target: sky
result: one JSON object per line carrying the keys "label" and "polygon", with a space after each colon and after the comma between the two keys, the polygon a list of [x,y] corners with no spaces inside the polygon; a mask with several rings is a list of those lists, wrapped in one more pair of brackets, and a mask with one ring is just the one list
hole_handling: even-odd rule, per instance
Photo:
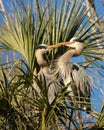
{"label": "sky", "polygon": [[97,11],[98,15],[104,15],[104,6],[101,1],[103,0],[95,0],[95,4]]}
{"label": "sky", "polygon": [[[102,0],[95,0],[95,4],[97,11],[98,15],[103,15],[104,13],[104,4],[102,4]],[[4,4],[4,5],[6,8],[6,10],[9,10],[8,6],[9,8],[11,3],[9,2],[11,1],[12,2],[14,0],[2,0]],[[30,0],[25,0],[23,1],[28,2]],[[35,0],[33,0],[33,1],[34,1]],[[61,0],[61,1],[62,1],[63,0]]]}

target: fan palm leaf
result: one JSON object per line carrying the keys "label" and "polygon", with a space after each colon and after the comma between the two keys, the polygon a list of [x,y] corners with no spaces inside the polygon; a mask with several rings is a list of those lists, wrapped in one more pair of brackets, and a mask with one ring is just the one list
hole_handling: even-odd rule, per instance
{"label": "fan palm leaf", "polygon": [[[27,127],[33,129],[33,126],[28,117],[26,113],[23,112],[23,107],[22,109],[21,101],[23,101],[23,94],[21,97],[20,93],[23,91],[19,89],[19,91],[15,89],[21,87],[21,82],[20,84],[18,83],[12,83],[12,81],[13,80],[9,81],[4,72],[4,70],[1,70],[0,73],[1,77],[0,78],[0,118],[1,122],[0,125],[0,129],[6,129],[7,127],[11,129],[14,129],[14,127],[18,129],[27,129]],[[20,107],[21,106],[21,109]]]}
{"label": "fan palm leaf", "polygon": [[[87,17],[88,11],[84,5],[80,2],[76,1],[73,1],[68,3],[65,1],[66,2],[62,2],[62,4],[60,8],[57,8],[57,2],[55,2],[54,6],[54,10],[50,11],[52,12],[52,19],[49,23],[47,27],[48,28],[47,35],[49,35],[47,40],[48,40],[49,43],[53,44],[64,41],[68,41],[73,37],[75,36],[81,39],[84,43],[84,49],[82,54],[85,59],[85,62],[88,62],[93,60],[93,57],[95,57],[94,63],[95,62],[100,58],[100,60],[102,60],[104,59],[103,54],[104,56],[103,50],[101,54],[101,50],[99,53],[99,48],[102,49],[103,49],[103,40],[104,42],[103,33],[103,29],[102,32],[98,32],[97,30],[92,30],[94,29],[92,28],[97,26],[97,21],[101,18],[99,18],[91,24],[89,21],[94,16],[92,16],[89,18]],[[50,57],[53,59],[57,57],[55,56],[62,54],[62,52],[64,53],[66,49],[66,47],[65,47],[55,50],[54,54],[52,52]]]}
{"label": "fan palm leaf", "polygon": [[[71,2],[63,1],[62,0],[61,7],[57,7],[57,1],[54,2],[54,6],[51,6],[51,2],[49,1],[48,0],[49,5],[45,8],[41,3],[41,2],[37,1],[37,6],[38,10],[36,10],[35,15],[33,13],[32,6],[29,6],[26,10],[26,6],[22,6],[21,11],[17,11],[15,15],[15,19],[9,19],[10,23],[10,29],[5,26],[6,25],[1,25],[1,30],[0,39],[1,43],[6,46],[6,48],[10,49],[15,50],[21,53],[25,58],[28,63],[30,68],[34,70],[36,66],[35,67],[34,61],[35,63],[35,46],[41,43],[52,44],[56,44],[59,42],[65,41],[69,41],[73,36],[75,36],[79,38],[83,41],[85,46],[84,50],[82,54],[84,57],[86,62],[90,61],[94,59],[94,55],[96,55],[94,62],[96,61],[100,54],[102,55],[101,52],[95,54],[95,53],[99,47],[99,46],[103,45],[104,38],[102,33],[97,31],[93,31],[93,27],[96,27],[96,24],[99,19],[98,19],[94,22],[92,24],[89,22],[91,18],[87,18],[87,15],[88,11],[84,5],[79,2],[75,0]],[[58,53],[58,55],[66,50],[66,47],[63,47],[51,52],[49,56],[50,60],[55,59],[57,55]],[[100,60],[104,60],[102,58],[104,57],[100,56]],[[5,48],[3,45],[2,48]],[[91,51],[91,50],[95,50],[96,51]],[[95,40],[98,39],[100,40]]]}
{"label": "fan palm leaf", "polygon": [[40,21],[36,21],[38,20],[36,16],[34,17],[31,6],[28,7],[22,6],[21,10],[16,12],[14,19],[10,18],[9,21],[9,23],[11,28],[9,28],[5,25],[1,24],[1,33],[0,40],[2,44],[1,47],[3,49],[7,49],[14,50],[22,54],[22,55],[28,63],[29,67],[31,70],[32,71],[34,70],[35,56],[35,48],[38,44],[43,43],[44,33],[46,27],[48,22],[45,23],[44,19],[45,15],[45,10],[43,14],[42,12],[41,20]]}

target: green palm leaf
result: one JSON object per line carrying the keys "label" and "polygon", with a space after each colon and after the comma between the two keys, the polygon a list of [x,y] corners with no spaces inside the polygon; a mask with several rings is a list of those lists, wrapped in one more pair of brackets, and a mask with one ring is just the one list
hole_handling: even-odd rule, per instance
{"label": "green palm leaf", "polygon": [[[51,44],[55,44],[59,42],[65,41],[69,41],[73,36],[76,36],[80,38],[84,41],[85,46],[84,50],[82,54],[85,58],[85,62],[89,60],[89,61],[93,59],[93,55],[95,55],[95,51],[92,51],[89,55],[88,53],[91,49],[96,50],[101,46],[104,40],[103,35],[102,37],[103,34],[95,30],[93,33],[93,27],[95,27],[97,22],[100,19],[97,19],[94,23],[90,24],[89,20],[91,19],[86,17],[88,16],[87,15],[88,11],[84,5],[80,3],[82,2],[72,1],[71,3],[66,1],[65,2],[63,1],[60,8],[58,8],[57,3],[59,2],[54,1],[54,6],[48,6],[45,8],[38,0],[37,2],[37,6],[36,15],[33,15],[32,8],[32,6],[29,6],[26,10],[26,6],[22,6],[21,11],[17,11],[15,15],[15,19],[9,19],[10,23],[10,29],[5,26],[6,25],[1,25],[2,30],[1,28],[0,41],[6,46],[1,46],[2,49],[6,47],[6,49],[10,49],[15,50],[21,53],[25,58],[31,70],[34,70],[36,66],[34,62],[35,62],[35,46],[41,43]],[[62,54],[62,52],[65,52],[66,48],[64,47],[65,48],[60,48],[51,52],[49,56],[50,60],[56,58],[57,54]],[[96,57],[94,58],[97,59],[101,53],[98,53]],[[48,1],[49,5],[51,5],[51,1]],[[102,58],[100,55],[100,60],[102,60]],[[93,37],[97,34],[96,38]],[[97,43],[101,42],[100,43],[100,44]],[[100,40],[95,40],[98,39]],[[103,56],[103,51],[102,54]]]}
{"label": "green palm leaf", "polygon": [[11,18],[9,19],[10,27],[12,28],[8,28],[6,25],[2,25],[1,23],[1,31],[0,40],[2,44],[1,47],[3,49],[9,49],[14,50],[22,54],[27,62],[28,62],[29,67],[33,72],[35,65],[35,48],[38,44],[43,43],[44,33],[46,27],[48,23],[47,21],[46,24],[44,20],[45,14],[45,10],[44,13],[41,15],[43,15],[40,21],[36,21],[38,20],[36,16],[34,17],[31,6],[27,7],[22,6],[21,10],[16,12],[15,16],[17,16],[13,19]]}

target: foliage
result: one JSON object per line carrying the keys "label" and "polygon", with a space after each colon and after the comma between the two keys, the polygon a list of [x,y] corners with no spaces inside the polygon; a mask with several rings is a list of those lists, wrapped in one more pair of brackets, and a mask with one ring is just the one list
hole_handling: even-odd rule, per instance
{"label": "foliage", "polygon": [[[71,38],[75,36],[79,38],[83,41],[85,46],[82,54],[85,58],[85,62],[94,62],[97,60],[103,60],[103,52],[101,53],[97,50],[101,49],[102,51],[103,47],[103,40],[104,42],[103,34],[97,31],[93,31],[91,27],[96,26],[96,22],[100,19],[98,19],[93,23],[90,26],[89,19],[87,16],[88,10],[85,9],[87,8],[80,3],[82,2],[74,1],[71,4],[65,1],[64,3],[64,0],[58,12],[57,1],[54,2],[54,7],[48,6],[50,7],[43,7],[40,2],[38,2],[39,12],[33,12],[32,6],[32,2],[31,5],[25,7],[22,2],[22,6],[18,9],[20,9],[20,11],[17,10],[14,15],[16,16],[13,18],[10,17],[9,20],[10,27],[9,29],[7,25],[1,24],[1,31],[0,40],[3,44],[2,48],[15,50],[21,53],[25,58],[28,63],[29,66],[32,71],[35,69],[35,47],[39,44],[55,44],[59,42],[65,41],[69,41]],[[55,59],[57,55],[58,55],[63,52],[65,52],[66,48],[64,47],[50,53],[50,60]]]}
{"label": "foliage", "polygon": [[[71,121],[70,113],[71,105],[69,109],[68,105],[65,103],[66,99],[67,99],[71,101],[71,99],[69,96],[69,92],[67,91],[67,87],[65,87],[60,90],[55,98],[51,104],[49,104],[48,94],[47,87],[49,88],[51,84],[51,82],[48,87],[46,84],[45,76],[44,78],[45,79],[41,81],[36,77],[35,76],[35,80],[37,84],[40,89],[40,95],[36,96],[36,90],[27,80],[28,77],[29,80],[30,75],[27,76],[27,79],[26,77],[26,73],[21,75],[16,75],[17,77],[13,77],[12,81],[11,79],[8,83],[7,78],[3,70],[2,70],[0,74],[2,74],[2,76],[0,82],[0,123],[0,129],[4,129],[7,127],[10,129],[28,129],[33,130],[34,128],[37,129],[42,129],[42,130],[46,129],[50,129],[50,128],[54,129],[58,129],[62,124],[66,126],[66,122],[64,121],[68,120]],[[76,121],[72,119],[73,124]],[[18,79],[16,78],[22,76]],[[28,87],[25,86],[28,84]],[[8,90],[9,88],[9,92]]]}
{"label": "foliage", "polygon": [[95,123],[96,128],[100,128],[104,129],[104,104],[103,102],[102,107],[99,113],[98,114],[98,118],[96,124]]}
{"label": "foliage", "polygon": [[[0,124],[0,128],[1,130],[6,129],[15,129],[13,128],[20,129],[26,129],[26,125],[31,128],[33,128],[33,127],[30,120],[27,116],[26,113],[24,113],[22,109],[24,109],[21,106],[21,101],[23,100],[23,96],[21,96],[21,92],[19,88],[18,87],[18,82],[14,83],[12,83],[12,80],[8,82],[8,80],[3,70],[2,70],[0,74],[1,76],[2,74],[0,82],[0,122],[1,122]],[[22,97],[21,99],[20,101],[20,97]]]}

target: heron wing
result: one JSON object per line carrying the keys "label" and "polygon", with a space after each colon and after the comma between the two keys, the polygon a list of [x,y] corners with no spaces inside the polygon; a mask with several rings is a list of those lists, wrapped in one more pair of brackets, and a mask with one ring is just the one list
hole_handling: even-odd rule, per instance
{"label": "heron wing", "polygon": [[77,64],[73,64],[72,73],[72,77],[74,82],[75,82],[77,89],[79,89],[81,92],[82,96],[89,97],[90,93],[90,91],[93,87],[94,86],[93,83],[92,78],[86,73],[85,72],[83,68]]}

